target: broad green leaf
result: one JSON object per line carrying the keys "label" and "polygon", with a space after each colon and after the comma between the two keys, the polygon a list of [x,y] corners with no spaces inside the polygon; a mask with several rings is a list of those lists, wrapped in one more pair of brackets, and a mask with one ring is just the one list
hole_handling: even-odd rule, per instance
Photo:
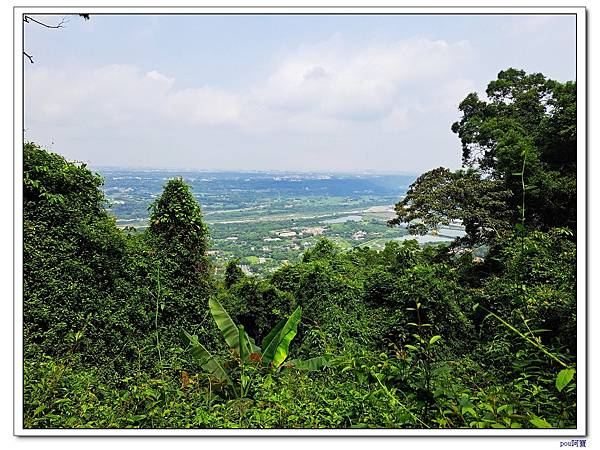
{"label": "broad green leaf", "polygon": [[305,360],[291,360],[286,363],[286,367],[291,367],[300,370],[312,371],[316,371],[328,366],[329,360],[323,356],[319,356],[321,357],[316,357]]}
{"label": "broad green leaf", "polygon": [[263,340],[262,343],[262,348],[266,350],[269,345],[275,336],[279,335],[278,334],[286,323],[287,319],[286,320],[285,318],[280,320],[277,324],[267,335]]}
{"label": "broad green leaf", "polygon": [[239,333],[238,328],[222,305],[216,299],[212,298],[209,301],[209,305],[210,311],[216,323],[229,347],[235,350],[239,354],[240,350],[239,345]]}
{"label": "broad green leaf", "polygon": [[260,355],[263,353],[262,352],[261,348],[257,346],[254,339],[247,334],[246,335],[246,336],[248,340],[250,349],[250,353],[255,353]]}
{"label": "broad green leaf", "polygon": [[530,423],[531,423],[537,428],[552,428],[552,425],[542,418],[537,417],[533,419],[530,419]]}
{"label": "broad green leaf", "polygon": [[274,366],[279,367],[288,356],[289,345],[291,341],[295,336],[297,332],[297,323],[296,326],[282,338],[280,342],[275,351],[275,354],[272,360]]}
{"label": "broad green leaf", "polygon": [[242,361],[247,361],[250,353],[251,353],[250,346],[247,336],[242,325],[238,325],[239,341],[239,356]]}
{"label": "broad green leaf", "polygon": [[213,357],[203,345],[198,341],[196,336],[193,336],[183,330],[180,336],[185,345],[190,347],[190,351],[193,357],[198,361],[202,368],[219,380],[231,382],[229,377],[217,359]]}
{"label": "broad green leaf", "polygon": [[441,339],[441,336],[437,335],[436,335],[432,337],[429,342],[429,345],[432,345],[440,339]]}
{"label": "broad green leaf", "polygon": [[413,334],[411,335],[421,343],[424,344],[425,342],[425,341],[422,336],[421,336],[418,334]]}
{"label": "broad green leaf", "polygon": [[571,381],[572,380],[575,373],[575,369],[564,369],[559,372],[559,373],[556,378],[555,385],[559,392],[561,392]]}
{"label": "broad green leaf", "polygon": [[290,316],[280,330],[280,331],[273,336],[263,352],[263,361],[268,364],[272,361],[276,368],[284,361],[287,356],[289,344],[296,334],[298,325],[300,321],[302,310],[299,306]]}

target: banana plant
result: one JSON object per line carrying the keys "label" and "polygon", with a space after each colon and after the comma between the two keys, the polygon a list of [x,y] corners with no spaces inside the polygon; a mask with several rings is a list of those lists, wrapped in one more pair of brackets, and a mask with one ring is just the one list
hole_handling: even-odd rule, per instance
{"label": "banana plant", "polygon": [[[255,340],[246,333],[242,325],[237,325],[217,299],[211,298],[209,302],[210,312],[226,342],[231,352],[239,363],[243,372],[245,364],[252,364],[273,369],[279,369],[287,358],[289,351],[289,345],[297,333],[297,329],[301,319],[302,310],[300,306],[286,319],[281,319],[262,341],[262,348],[255,344]],[[181,334],[181,338],[185,345],[204,370],[219,381],[225,384],[234,385],[230,376],[218,359],[209,352],[198,340],[197,336],[191,335],[184,330]],[[291,360],[284,367],[293,367],[299,370],[318,370],[328,365],[328,360],[324,357],[317,357],[305,361]],[[239,390],[243,394],[244,386]],[[242,381],[245,376],[242,372]]]}

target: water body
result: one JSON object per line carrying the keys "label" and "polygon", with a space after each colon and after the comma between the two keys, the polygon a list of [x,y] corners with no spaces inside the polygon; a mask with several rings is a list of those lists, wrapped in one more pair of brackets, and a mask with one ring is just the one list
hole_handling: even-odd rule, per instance
{"label": "water body", "polygon": [[356,222],[360,222],[362,220],[362,216],[353,215],[349,215],[349,216],[338,217],[338,218],[326,220],[322,221],[322,223],[329,224],[344,223],[350,221]]}
{"label": "water body", "polygon": [[438,230],[437,234],[415,235],[407,235],[393,239],[397,241],[402,241],[414,239],[421,244],[432,243],[436,243],[451,242],[456,238],[465,236],[466,233],[462,227],[453,226],[452,228],[448,227],[442,227]]}

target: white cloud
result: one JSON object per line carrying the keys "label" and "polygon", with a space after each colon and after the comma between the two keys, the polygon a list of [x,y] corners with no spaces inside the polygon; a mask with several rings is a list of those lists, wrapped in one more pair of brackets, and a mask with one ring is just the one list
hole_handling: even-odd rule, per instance
{"label": "white cloud", "polygon": [[73,123],[101,127],[121,126],[125,124],[158,125],[171,122],[193,126],[228,126],[252,133],[267,133],[274,130],[313,131],[324,132],[377,123],[385,128],[405,128],[411,123],[410,116],[432,109],[453,109],[472,84],[457,73],[462,63],[472,57],[472,50],[467,42],[449,43],[445,41],[416,38],[389,43],[372,43],[362,48],[351,48],[338,35],[331,40],[312,45],[301,46],[280,61],[267,79],[245,90],[235,91],[200,84],[194,88],[178,89],[175,79],[156,70],[145,71],[128,65],[110,65],[95,70],[53,71],[42,68],[26,70],[26,123],[63,124]]}
{"label": "white cloud", "polygon": [[[424,97],[431,98],[437,108],[450,106],[446,98],[460,77],[456,73],[461,64],[473,56],[471,48],[467,42],[452,43],[416,38],[390,43],[375,43],[360,49],[346,49],[341,38],[337,36],[330,41],[310,46],[303,46],[281,61],[266,82],[251,89],[246,99],[246,108],[253,104],[252,124],[256,123],[258,119],[255,111],[260,110],[273,126],[308,126],[316,130],[327,128],[320,125],[355,126],[359,123],[380,122],[388,125],[392,123],[407,125],[407,117]],[[430,95],[431,91],[441,93],[445,100],[442,104]],[[273,123],[274,115],[284,119]],[[243,111],[240,117],[243,122],[246,116]]]}
{"label": "white cloud", "polygon": [[26,123],[31,122],[45,123],[49,125],[70,123],[88,126],[110,126],[152,117],[164,108],[164,100],[174,81],[155,71],[144,74],[137,68],[123,65],[111,65],[93,70],[65,71],[51,71],[43,68],[27,70],[25,75]]}
{"label": "white cloud", "polygon": [[169,88],[173,85],[174,81],[175,81],[174,78],[169,78],[155,70],[146,73],[146,77],[152,80],[162,83]]}
{"label": "white cloud", "polygon": [[170,93],[166,98],[165,107],[167,114],[170,118],[195,124],[214,125],[218,125],[238,123],[240,114],[240,100],[236,95],[219,89],[208,87],[201,87],[203,88],[185,89]]}
{"label": "white cloud", "polygon": [[411,125],[409,110],[405,107],[395,107],[388,116],[383,119],[382,123],[384,130],[395,131],[402,130],[407,128]]}

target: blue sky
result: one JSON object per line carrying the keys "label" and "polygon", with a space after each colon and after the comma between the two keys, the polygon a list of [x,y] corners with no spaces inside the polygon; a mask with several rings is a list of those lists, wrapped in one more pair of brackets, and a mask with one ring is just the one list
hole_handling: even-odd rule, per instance
{"label": "blue sky", "polygon": [[[486,84],[505,68],[517,67],[563,81],[575,79],[575,16],[442,16],[438,15],[330,16],[234,16],[137,16],[93,15],[88,22],[72,16],[63,29],[51,30],[32,24],[25,24],[25,50],[34,56],[35,64],[25,61],[25,137],[73,159],[84,160],[95,166],[159,167],[196,169],[259,170],[385,171],[417,173],[439,166],[455,168],[460,165],[460,143],[449,127],[459,116],[457,106],[469,92],[484,92]],[[52,24],[61,20],[55,16],[34,16]]]}

